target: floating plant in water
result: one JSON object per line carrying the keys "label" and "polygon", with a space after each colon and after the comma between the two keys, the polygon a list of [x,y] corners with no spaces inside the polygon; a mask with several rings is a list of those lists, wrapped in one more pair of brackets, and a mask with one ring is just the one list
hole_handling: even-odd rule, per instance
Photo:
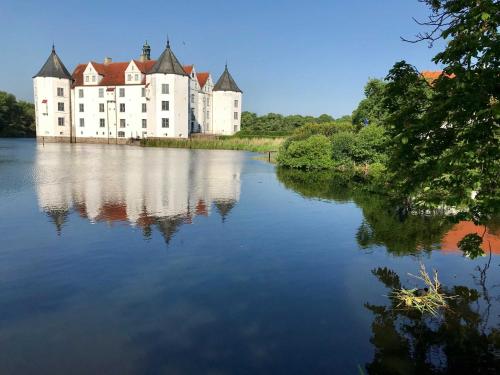
{"label": "floating plant in water", "polygon": [[425,287],[420,289],[415,288],[411,289],[402,288],[394,288],[390,295],[396,302],[396,308],[409,309],[417,310],[423,314],[427,313],[437,317],[440,310],[448,308],[447,300],[451,299],[456,297],[446,295],[442,290],[437,271],[433,269],[433,279],[427,272],[424,265],[420,264],[420,276],[409,274],[411,276],[424,282]]}

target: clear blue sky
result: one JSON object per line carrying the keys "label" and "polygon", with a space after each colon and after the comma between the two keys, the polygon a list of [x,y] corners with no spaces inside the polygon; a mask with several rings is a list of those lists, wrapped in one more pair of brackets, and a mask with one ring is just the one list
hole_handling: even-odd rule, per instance
{"label": "clear blue sky", "polygon": [[244,109],[262,114],[269,112],[318,115],[325,112],[336,117],[351,113],[363,95],[363,87],[369,77],[382,78],[395,61],[404,59],[422,69],[437,69],[430,59],[438,50],[429,48],[424,44],[413,45],[400,41],[400,36],[413,36],[420,28],[411,20],[412,16],[422,19],[428,14],[427,8],[416,0],[351,0],[347,1],[327,0],[322,1],[268,0],[238,1],[234,0],[144,1],[66,0],[62,1],[2,0],[0,4],[0,44],[2,49],[0,67],[0,90],[11,92],[23,99],[32,100],[32,77],[45,61],[50,52],[52,41],[67,68],[72,71],[77,64],[91,60],[102,61],[105,56],[111,56],[114,61],[125,61],[138,57],[143,42],[147,39],[152,48],[152,57],[156,58],[164,49],[167,33],[170,37],[173,50],[183,64],[195,64],[198,70],[210,70],[216,80],[221,73],[227,58],[231,73],[244,92]]}

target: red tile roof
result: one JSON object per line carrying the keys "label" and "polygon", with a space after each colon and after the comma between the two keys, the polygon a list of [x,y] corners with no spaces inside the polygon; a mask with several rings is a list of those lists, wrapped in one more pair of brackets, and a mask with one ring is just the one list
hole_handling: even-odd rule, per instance
{"label": "red tile roof", "polygon": [[150,60],[142,61],[134,60],[135,63],[141,72],[142,73],[147,73],[153,66],[156,62],[156,60]]}
{"label": "red tile roof", "polygon": [[[440,77],[443,73],[444,72],[440,70],[438,71],[422,71],[421,74],[424,79],[431,83]],[[448,75],[449,74],[444,75],[447,77],[454,78],[455,76],[454,74]]]}
{"label": "red tile roof", "polygon": [[203,88],[207,81],[210,73],[206,72],[199,72],[201,73],[197,73],[197,77],[200,87]]}
{"label": "red tile roof", "polygon": [[[129,62],[117,62],[115,63],[110,63],[105,65],[103,64],[99,64],[100,66],[98,69],[96,66],[96,69],[103,77],[98,85],[108,86],[115,85],[125,85],[125,71],[129,65]],[[94,66],[97,65],[93,63]]]}
{"label": "red tile roof", "polygon": [[83,73],[85,69],[88,64],[79,64],[75,69],[72,74],[72,77],[74,81],[73,84],[73,86],[79,86],[83,85]]}
{"label": "red tile roof", "polygon": [[[99,86],[108,86],[125,85],[125,72],[130,62],[113,62],[106,64],[94,62],[90,62],[102,78],[98,85]],[[83,86],[84,84],[83,74],[88,64],[79,64],[73,72],[72,76],[74,81],[73,86]],[[156,62],[155,60],[149,60],[145,61],[133,60],[142,74],[148,73]],[[201,87],[203,87],[208,79],[209,73],[206,72],[197,74],[198,81]],[[183,66],[184,71],[191,76],[194,67],[193,65]],[[141,82],[144,84],[145,80]]]}
{"label": "red tile roof", "polygon": [[193,70],[194,65],[187,65],[183,66],[184,71],[189,75],[191,75],[191,74]]}

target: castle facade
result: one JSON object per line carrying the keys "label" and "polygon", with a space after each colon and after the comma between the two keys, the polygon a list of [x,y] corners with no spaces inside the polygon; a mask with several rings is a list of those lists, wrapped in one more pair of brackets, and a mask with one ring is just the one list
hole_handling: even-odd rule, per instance
{"label": "castle facade", "polygon": [[140,58],[125,62],[114,62],[108,57],[101,63],[91,61],[77,66],[71,75],[53,48],[49,57],[41,69],[33,78],[37,139],[45,141],[64,142],[126,143],[133,139],[157,138],[187,138],[196,133],[220,135],[231,135],[240,130],[241,121],[242,93],[226,67],[215,85],[209,72],[197,72],[194,65],[183,66],[172,52],[169,42],[161,55],[155,60],[150,59],[151,47],[145,42]]}

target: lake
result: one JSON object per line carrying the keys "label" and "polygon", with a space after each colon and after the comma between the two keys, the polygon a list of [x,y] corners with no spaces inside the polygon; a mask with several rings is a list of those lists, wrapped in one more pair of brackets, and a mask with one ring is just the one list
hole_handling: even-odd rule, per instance
{"label": "lake", "polygon": [[[469,222],[452,223],[440,216],[400,217],[379,197],[344,188],[328,177],[279,170],[246,152],[148,148],[106,145],[37,144],[32,140],[0,140],[0,374],[420,374],[495,373],[499,371],[500,331],[499,271],[499,232],[491,227],[485,236],[492,248],[492,255],[469,259],[458,250],[457,241],[471,230],[482,231]],[[408,273],[418,274],[420,263],[438,271],[440,281],[452,297],[449,310],[438,317],[424,317],[393,305],[388,296],[396,283],[407,287],[422,286]]]}

